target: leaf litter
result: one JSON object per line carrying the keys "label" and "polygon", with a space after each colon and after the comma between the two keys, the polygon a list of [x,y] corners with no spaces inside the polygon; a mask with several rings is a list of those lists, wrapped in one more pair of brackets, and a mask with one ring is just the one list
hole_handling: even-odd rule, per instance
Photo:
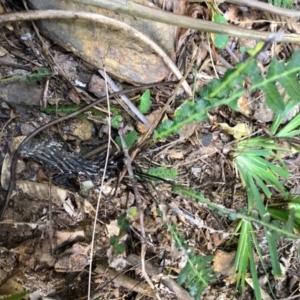
{"label": "leaf litter", "polygon": [[[75,299],[86,295],[87,283],[86,267],[89,263],[90,244],[92,222],[95,217],[96,197],[100,191],[94,190],[89,195],[80,195],[82,178],[61,177],[59,181],[51,182],[53,169],[31,159],[19,159],[17,189],[6,216],[15,221],[7,224],[0,231],[4,257],[8,265],[0,282],[0,294],[6,293],[9,280],[16,286],[19,281],[23,282],[13,289],[19,293],[27,290],[51,297],[59,296],[64,299]],[[180,251],[174,246],[170,232],[164,227],[173,221],[187,243],[200,254],[214,255],[214,269],[221,274],[203,293],[203,299],[219,299],[224,296],[239,299],[253,299],[253,282],[247,277],[248,286],[243,296],[236,290],[229,271],[233,265],[225,266],[233,256],[238,237],[232,234],[234,223],[186,198],[174,195],[168,182],[161,184],[142,180],[138,184],[145,208],[145,229],[150,237],[148,242],[146,270],[158,287],[162,299],[189,299],[185,291],[175,281],[184,265],[185,252]],[[210,111],[217,121],[182,127],[178,137],[170,136],[156,145],[146,146],[134,160],[135,171],[147,173],[153,166],[162,170],[169,168],[170,174],[177,173],[176,182],[186,186],[199,189],[213,202],[234,209],[247,207],[244,191],[237,181],[235,171],[224,151],[224,146],[233,141],[231,135],[237,139],[249,135],[245,117],[222,107]],[[141,223],[135,217],[131,222],[131,232],[123,232],[119,242],[126,242],[126,252],[119,257],[114,252],[110,239],[112,224],[118,224],[120,212],[135,205],[131,186],[126,177],[119,183],[116,175],[112,175],[106,181],[105,197],[100,204],[94,252],[95,273],[93,289],[98,296],[113,299],[117,297],[144,294],[145,299],[154,297],[154,293],[144,282],[140,284],[139,256]],[[66,74],[66,78],[51,77],[46,101],[61,99],[58,105],[69,103],[66,94],[77,104],[90,99],[82,87],[90,81],[93,68],[56,45],[51,50],[59,66]],[[19,137],[24,125],[30,123],[36,128],[48,121],[47,115],[29,107],[17,107],[9,101],[15,97],[9,96],[6,100],[8,107],[1,103],[1,123],[3,131],[1,142],[1,162],[15,137]],[[99,135],[105,140],[109,138],[103,128],[108,123],[104,118],[101,123],[89,122],[89,131],[82,127],[78,133],[68,130],[74,121],[55,126],[42,134],[44,139],[63,141],[71,152],[82,154],[99,146]],[[245,46],[247,40],[230,38],[226,46],[231,47],[231,51],[214,49],[213,41],[207,41],[211,47],[206,57],[198,60],[201,71],[193,73],[193,84],[199,87],[219,74],[224,74],[224,70],[218,59],[218,55],[234,65],[234,57],[242,58],[241,47]],[[277,297],[282,298],[297,293],[299,263],[295,261],[298,244],[281,238],[279,244],[282,273],[281,278],[271,281]],[[25,61],[34,68],[49,64],[48,58],[43,55],[42,47],[32,33],[27,41],[16,39],[6,26],[6,43],[4,48],[7,52],[14,51],[15,63],[22,65]],[[256,21],[267,16],[262,12],[259,16],[257,11],[223,3],[220,7],[223,11],[225,19],[239,26],[253,29],[264,28]],[[183,66],[189,62],[193,47],[204,37],[192,30],[178,32],[177,43],[182,50],[178,64]],[[187,7],[180,2],[180,6],[174,7],[166,0],[165,7],[193,17],[208,17],[207,7],[199,4]],[[153,89],[151,93],[152,110],[148,113],[154,120],[157,116],[156,109],[160,109],[167,94]],[[30,98],[41,99],[40,86],[44,86],[46,78],[41,75],[36,86],[31,85],[29,90],[39,93],[33,96],[24,90],[16,92],[25,101]],[[109,261],[115,266],[135,266],[134,270],[129,270],[128,276],[107,268]],[[8,177],[6,161],[2,166],[1,185],[2,200],[8,185],[2,180]],[[185,99],[179,97],[174,106],[168,108],[164,118],[173,119],[175,110]],[[273,48],[264,54],[267,60],[275,55],[287,55],[287,50]],[[71,97],[67,81],[76,79],[84,85],[73,90],[76,96]],[[204,147],[200,136],[208,134],[207,128],[212,130],[210,143]],[[300,167],[293,165],[294,179],[287,183],[292,188],[297,182],[296,175]],[[40,168],[48,179],[47,183],[37,181]],[[122,159],[118,161],[118,151],[114,148],[115,155],[111,161],[123,167]],[[18,118],[5,126],[5,120],[9,119],[12,111]],[[260,127],[255,122],[267,122],[258,118],[251,125],[252,132]],[[261,275],[261,288],[267,289],[266,275]],[[137,123],[126,114],[125,119],[133,128]],[[50,204],[52,208],[52,216],[50,220],[55,231],[51,233],[49,225]],[[103,80],[99,87],[89,90],[99,98],[98,90],[102,88]],[[1,78],[7,77],[9,68],[1,68]],[[9,86],[12,91],[24,85],[20,83]],[[265,250],[264,237],[261,233],[261,248]],[[262,267],[258,265],[257,274],[263,274]],[[32,51],[25,55],[24,45]],[[224,247],[225,260],[220,254]],[[162,1],[156,1],[156,5],[164,5]],[[293,157],[289,157],[291,166],[294,162]],[[217,126],[226,123],[226,129]],[[269,296],[262,290],[265,300]],[[120,230],[113,233],[117,236],[121,234]],[[10,24],[17,33],[19,29]],[[273,21],[267,15],[268,23]],[[25,30],[31,33],[29,25]],[[252,94],[253,102],[258,100]],[[264,109],[260,115],[268,113]],[[162,149],[170,143],[170,148]],[[24,36],[24,30],[18,34]],[[18,226],[18,232],[12,229]],[[292,50],[297,46],[291,45]],[[12,276],[12,269],[16,277]]]}

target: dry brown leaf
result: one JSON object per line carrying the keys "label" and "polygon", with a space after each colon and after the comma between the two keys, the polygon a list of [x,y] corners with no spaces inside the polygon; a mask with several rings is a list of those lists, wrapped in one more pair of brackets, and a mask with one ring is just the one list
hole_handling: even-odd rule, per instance
{"label": "dry brown leaf", "polygon": [[[69,198],[70,193],[74,196],[77,207],[76,212],[73,206],[73,209],[68,210],[70,211],[72,217],[79,217],[80,213],[87,213],[93,215],[95,211],[92,205],[88,201],[77,194],[71,193],[70,191],[51,185],[50,187],[48,183],[39,183],[30,181],[26,181],[18,180],[16,183],[17,188],[20,189],[30,197],[33,199],[45,200],[49,200],[50,195],[51,193],[51,201],[60,207],[68,205],[66,202]],[[17,193],[13,190],[12,197]],[[72,202],[68,202],[69,204]]]}
{"label": "dry brown leaf", "polygon": [[184,155],[183,156],[183,151],[179,151],[174,149],[172,151],[171,149],[168,153],[169,157],[173,159],[183,159]]}
{"label": "dry brown leaf", "polygon": [[251,115],[252,111],[248,101],[248,95],[246,91],[238,100],[237,103],[237,105],[241,113],[248,117]]}
{"label": "dry brown leaf", "polygon": [[85,235],[84,230],[78,230],[74,231],[56,231],[54,236],[55,246],[55,247],[59,247],[63,245],[61,244],[68,243],[73,243],[74,241],[85,240]]}
{"label": "dry brown leaf", "polygon": [[[200,15],[202,19],[206,19],[209,14],[209,13],[207,9],[195,3],[190,5],[184,10],[186,10],[185,15],[194,18],[198,18]],[[183,28],[182,28],[178,31],[176,47],[176,52],[178,56],[188,36],[190,36],[195,30]]]}
{"label": "dry brown leaf", "polygon": [[197,124],[195,123],[189,123],[191,124],[186,124],[182,126],[179,130],[178,134],[179,134],[181,140],[187,139],[188,138],[192,135],[193,135],[197,127]]}
{"label": "dry brown leaf", "polygon": [[299,34],[300,32],[300,26],[296,19],[294,18],[286,18],[286,21],[289,28],[293,30],[296,34]]}
{"label": "dry brown leaf", "polygon": [[74,140],[74,137],[77,137],[78,139],[83,141],[91,139],[93,135],[94,127],[92,123],[89,120],[85,119],[75,119],[70,122],[69,122],[67,126],[64,126],[64,130],[69,140]]}
{"label": "dry brown leaf", "polygon": [[118,222],[117,220],[113,220],[108,224],[106,224],[107,234],[108,232],[108,237],[111,237],[115,235],[118,236],[120,231],[120,225],[119,227]]}
{"label": "dry brown leaf", "polygon": [[76,104],[80,104],[80,97],[79,97],[77,92],[73,89],[72,88],[69,92],[69,98]]}
{"label": "dry brown leaf", "polygon": [[55,271],[60,272],[71,272],[82,271],[89,263],[89,257],[88,253],[90,249],[89,245],[85,243],[75,243],[65,253],[58,258],[54,266],[55,267]]}
{"label": "dry brown leaf", "polygon": [[213,265],[214,271],[220,273],[225,276],[231,277],[233,274],[234,261],[236,253],[237,252],[230,252],[230,253],[222,251],[223,250],[217,250],[214,257],[214,261]]}
{"label": "dry brown leaf", "polygon": [[231,5],[230,6],[224,14],[225,19],[228,21],[235,22],[239,20],[237,20],[238,14],[238,10],[237,6]]}
{"label": "dry brown leaf", "polygon": [[[260,287],[259,287],[261,294],[263,300],[272,300],[273,298],[268,294]],[[254,289],[254,287],[253,280],[250,278],[246,278],[246,282]]]}
{"label": "dry brown leaf", "polygon": [[[153,111],[150,115],[146,116],[147,119],[151,124],[155,122],[160,115],[160,110],[155,110],[157,111]],[[136,130],[141,133],[143,134],[147,132],[149,128],[147,126],[140,122],[137,122],[136,125]],[[166,120],[167,118],[167,116],[165,116],[162,120],[162,122]]]}
{"label": "dry brown leaf", "polygon": [[22,269],[16,269],[18,270],[14,270],[13,274],[0,288],[0,295],[5,296],[12,296],[12,294],[16,294],[25,292],[25,288],[22,286],[21,282],[25,282],[28,280],[27,279],[21,270]]}

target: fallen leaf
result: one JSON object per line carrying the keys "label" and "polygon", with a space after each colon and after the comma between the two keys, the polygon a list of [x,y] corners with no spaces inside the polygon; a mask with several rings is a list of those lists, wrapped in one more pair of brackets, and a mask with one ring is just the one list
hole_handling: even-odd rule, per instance
{"label": "fallen leaf", "polygon": [[[270,300],[273,298],[268,294],[260,287],[259,287],[261,294],[263,300]],[[254,289],[254,287],[253,280],[250,278],[246,278],[246,282]]]}
{"label": "fallen leaf", "polygon": [[219,124],[222,129],[231,135],[233,135],[235,139],[240,139],[241,137],[248,136],[249,134],[249,129],[247,125],[248,124],[240,123],[233,127],[231,127],[226,123],[221,123]]}
{"label": "fallen leaf", "polygon": [[246,116],[249,117],[252,111],[248,101],[247,93],[245,93],[238,99],[237,104],[237,105],[241,113]]}
{"label": "fallen leaf", "polygon": [[225,276],[229,276],[228,277],[233,275],[234,260],[235,258],[236,252],[231,252],[229,253],[221,250],[217,250],[214,257],[214,261],[213,265],[214,271],[220,273]]}
{"label": "fallen leaf", "polygon": [[183,159],[184,155],[183,157],[183,153],[182,151],[174,150],[170,150],[168,154],[170,158],[175,159]]}

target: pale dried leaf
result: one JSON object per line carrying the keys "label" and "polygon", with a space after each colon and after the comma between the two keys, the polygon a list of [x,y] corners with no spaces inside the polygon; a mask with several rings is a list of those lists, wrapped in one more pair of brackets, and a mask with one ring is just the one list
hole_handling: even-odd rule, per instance
{"label": "pale dried leaf", "polygon": [[248,96],[246,92],[238,99],[237,105],[241,113],[248,117],[250,116],[252,111],[248,101]]}
{"label": "pale dried leaf", "polygon": [[73,243],[74,241],[83,240],[85,239],[85,234],[83,230],[78,230],[74,231],[56,231],[55,234],[56,241],[55,246],[58,247],[67,242],[68,243]]}
{"label": "pale dried leaf", "polygon": [[2,164],[1,179],[1,187],[5,190],[7,190],[9,186],[11,174],[10,173],[11,158],[9,153],[6,153]]}
{"label": "pale dried leaf", "polygon": [[[261,294],[263,300],[272,300],[272,297],[268,294],[260,287],[259,287]],[[246,282],[253,288],[254,288],[253,281],[251,278],[246,278]]]}
{"label": "pale dried leaf", "polygon": [[231,127],[226,123],[221,123],[219,124],[222,129],[231,135],[233,135],[235,139],[240,139],[241,137],[248,136],[249,134],[249,129],[247,124],[241,123],[240,123],[233,127]]}
{"label": "pale dried leaf", "polygon": [[172,150],[170,150],[168,154],[170,158],[175,159],[183,159],[184,155],[183,156],[183,151],[179,151],[174,149]]}
{"label": "pale dried leaf", "polygon": [[[16,187],[21,190],[33,199],[44,200],[49,200],[51,194],[51,201],[55,204],[60,207],[61,207],[67,204],[65,202],[69,199],[69,195],[73,195],[75,199],[77,207],[77,211],[76,215],[78,215],[78,211],[87,213],[92,214],[94,213],[94,209],[92,205],[86,200],[77,194],[75,194],[67,190],[51,185],[47,183],[39,183],[30,181],[26,181],[18,180],[16,183]],[[74,210],[70,207],[70,212],[72,211],[74,217]],[[16,194],[16,190],[12,194],[12,198]]]}
{"label": "pale dried leaf", "polygon": [[118,224],[117,220],[113,220],[108,224],[106,224],[107,231],[108,235],[108,237],[112,237],[114,235],[119,235],[120,228]]}

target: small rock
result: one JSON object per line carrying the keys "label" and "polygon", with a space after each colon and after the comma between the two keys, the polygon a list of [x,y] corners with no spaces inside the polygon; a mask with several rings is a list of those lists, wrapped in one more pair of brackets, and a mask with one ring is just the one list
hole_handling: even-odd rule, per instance
{"label": "small rock", "polygon": [[105,82],[103,79],[96,75],[92,75],[92,76],[89,83],[88,84],[88,90],[92,93],[97,97],[101,98],[105,96],[106,95],[105,86]]}

